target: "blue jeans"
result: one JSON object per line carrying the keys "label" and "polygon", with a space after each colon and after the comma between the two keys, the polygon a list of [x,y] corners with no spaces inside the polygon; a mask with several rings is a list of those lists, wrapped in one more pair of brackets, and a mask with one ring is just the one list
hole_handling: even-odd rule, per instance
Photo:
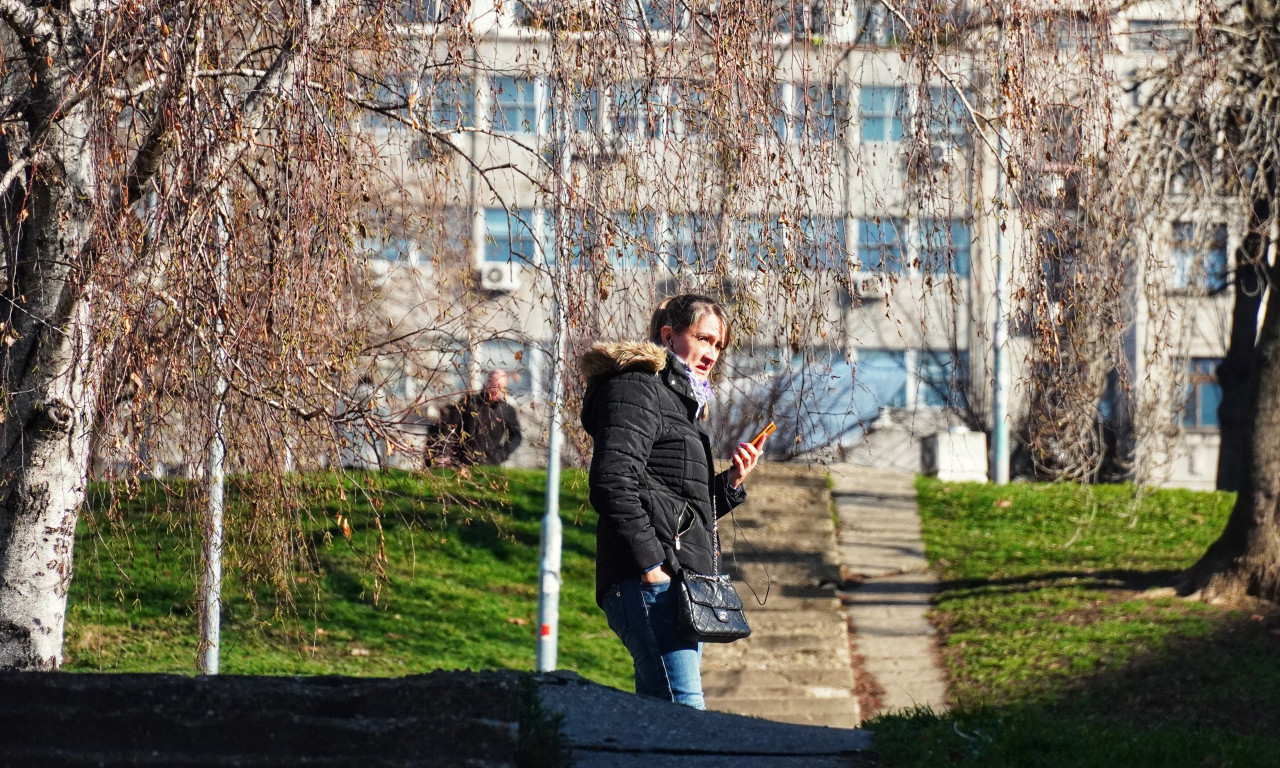
{"label": "blue jeans", "polygon": [[705,709],[700,673],[701,643],[683,640],[676,633],[676,594],[670,588],[673,583],[644,584],[637,578],[630,578],[609,589],[601,603],[609,625],[622,641],[633,658],[636,692],[640,695],[666,700],[700,709]]}

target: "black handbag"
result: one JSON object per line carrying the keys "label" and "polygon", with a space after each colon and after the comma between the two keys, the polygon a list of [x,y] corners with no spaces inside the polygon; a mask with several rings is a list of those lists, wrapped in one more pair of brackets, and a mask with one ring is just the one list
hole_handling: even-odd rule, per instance
{"label": "black handbag", "polygon": [[725,643],[747,637],[752,633],[745,616],[743,603],[728,575],[719,573],[706,575],[682,569],[678,578],[678,596],[679,608],[676,629],[685,640],[715,643]]}
{"label": "black handbag", "polygon": [[681,567],[676,580],[678,601],[677,632],[686,640],[692,642],[725,643],[747,637],[752,633],[745,616],[743,603],[728,575],[720,573],[718,566],[719,540],[713,500],[713,574],[700,574]]}

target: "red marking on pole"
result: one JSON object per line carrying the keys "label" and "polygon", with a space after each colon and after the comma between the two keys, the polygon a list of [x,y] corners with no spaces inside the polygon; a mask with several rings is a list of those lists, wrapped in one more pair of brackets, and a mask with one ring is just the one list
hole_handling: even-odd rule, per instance
{"label": "red marking on pole", "polygon": [[541,635],[544,637],[550,636],[551,632],[550,626],[546,624],[541,625]]}

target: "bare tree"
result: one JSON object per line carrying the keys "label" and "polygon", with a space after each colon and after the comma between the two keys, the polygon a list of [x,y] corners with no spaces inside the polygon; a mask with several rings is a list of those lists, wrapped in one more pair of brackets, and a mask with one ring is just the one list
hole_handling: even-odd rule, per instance
{"label": "bare tree", "polygon": [[1274,4],[1244,0],[1203,6],[1193,43],[1150,79],[1144,105],[1131,130],[1132,140],[1142,146],[1148,167],[1143,186],[1169,205],[1225,208],[1245,222],[1230,276],[1220,282],[1221,289],[1229,288],[1233,303],[1229,352],[1217,372],[1222,387],[1220,485],[1237,491],[1237,500],[1223,534],[1181,579],[1180,591],[1210,599],[1233,599],[1248,595],[1273,600],[1280,596],[1280,541],[1275,532],[1280,511],[1280,418],[1280,300],[1274,287],[1279,276],[1276,247],[1280,211],[1276,207],[1278,134],[1277,27],[1280,17]]}
{"label": "bare tree", "polygon": [[5,2],[0,8],[4,65],[0,192],[4,199],[0,374],[0,669],[52,669],[60,663],[66,589],[71,576],[73,539],[94,443],[104,447],[151,427],[188,444],[185,456],[198,456],[208,435],[214,370],[230,383],[233,442],[255,434],[257,450],[236,453],[243,466],[285,466],[291,452],[305,449],[293,435],[328,433],[327,417],[364,334],[364,321],[355,302],[357,265],[352,256],[366,160],[346,139],[354,105],[361,100],[354,66],[384,45],[378,6],[328,2],[292,4],[44,3]]}

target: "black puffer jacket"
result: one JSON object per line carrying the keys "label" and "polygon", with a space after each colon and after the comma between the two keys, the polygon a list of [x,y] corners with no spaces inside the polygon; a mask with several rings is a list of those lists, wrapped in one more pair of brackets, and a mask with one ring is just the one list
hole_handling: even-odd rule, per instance
{"label": "black puffer jacket", "polygon": [[725,514],[746,499],[745,489],[730,489],[727,471],[714,476],[710,439],[696,419],[697,403],[680,364],[663,348],[649,342],[598,344],[582,357],[582,370],[588,382],[581,421],[594,443],[590,474],[590,500],[597,513],[596,593],[598,602],[608,588],[625,578],[636,576],[649,566],[665,562],[672,571],[682,566],[701,573],[712,572],[715,516]]}

